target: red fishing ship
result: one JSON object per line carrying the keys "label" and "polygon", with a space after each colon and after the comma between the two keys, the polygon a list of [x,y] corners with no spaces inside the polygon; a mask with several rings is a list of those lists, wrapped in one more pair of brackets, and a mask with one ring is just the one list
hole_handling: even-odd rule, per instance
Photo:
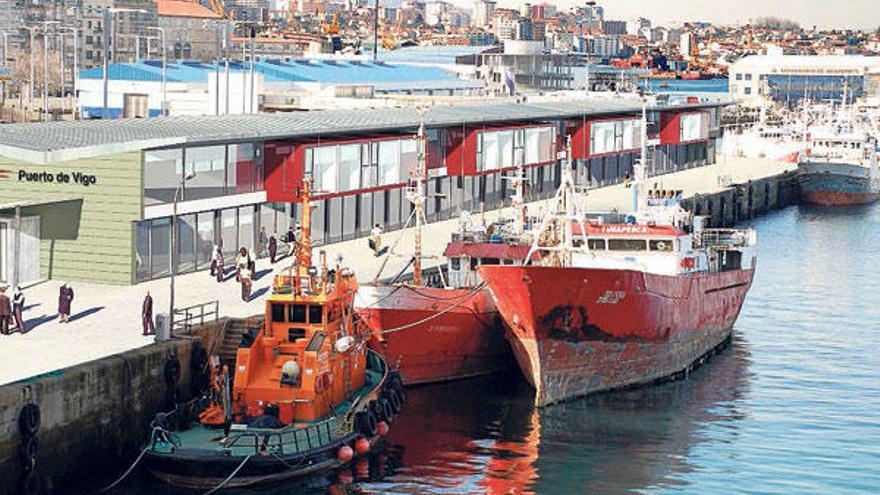
{"label": "red fishing ship", "polygon": [[[406,385],[425,384],[477,376],[497,372],[510,364],[510,351],[493,301],[477,273],[478,267],[485,264],[511,264],[523,260],[529,249],[529,245],[518,245],[512,241],[520,236],[512,231],[522,224],[516,221],[498,222],[487,226],[485,221],[471,222],[468,214],[463,214],[459,232],[455,232],[444,253],[447,260],[447,270],[439,269],[430,283],[424,283],[422,270],[421,233],[425,220],[423,207],[425,199],[424,126],[419,131],[420,152],[417,169],[412,172],[406,198],[415,206],[404,230],[414,221],[414,247],[410,262],[414,268],[412,282],[399,282],[395,279],[387,283],[377,281],[359,286],[355,309],[374,334],[370,346],[385,357],[391,367],[399,371]],[[516,193],[514,205],[521,204],[521,194]],[[387,256],[395,255],[394,248]]]}
{"label": "red fishing ship", "polygon": [[533,234],[532,251],[542,254],[538,261],[516,266],[481,266],[478,271],[489,287],[507,329],[507,335],[524,376],[536,388],[536,405],[541,406],[590,393],[647,383],[685,370],[727,340],[754,275],[756,234],[753,230],[703,229],[701,217],[693,218],[671,199],[650,205],[644,190],[644,164],[636,166],[637,213],[621,223],[590,221],[576,203],[579,196],[568,172],[555,198],[555,211],[548,214]]}

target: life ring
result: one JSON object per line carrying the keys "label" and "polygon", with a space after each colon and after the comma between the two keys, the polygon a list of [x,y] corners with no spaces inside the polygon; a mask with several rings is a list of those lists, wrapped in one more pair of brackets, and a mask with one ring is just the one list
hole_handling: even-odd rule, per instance
{"label": "life ring", "polygon": [[28,437],[35,436],[39,430],[41,419],[41,415],[39,407],[33,403],[28,403],[23,406],[19,414],[18,423],[20,434],[24,437]]}
{"label": "life ring", "polygon": [[378,420],[372,410],[368,408],[367,410],[361,411],[356,414],[356,422],[358,430],[365,436],[369,438],[376,435],[378,428]]}
{"label": "life ring", "polygon": [[665,251],[667,246],[666,247],[666,243],[662,241],[660,241],[656,243],[656,247],[658,251]]}
{"label": "life ring", "polygon": [[179,359],[175,356],[172,355],[168,357],[164,366],[163,375],[167,386],[172,387],[176,384],[180,377],[181,367]]}

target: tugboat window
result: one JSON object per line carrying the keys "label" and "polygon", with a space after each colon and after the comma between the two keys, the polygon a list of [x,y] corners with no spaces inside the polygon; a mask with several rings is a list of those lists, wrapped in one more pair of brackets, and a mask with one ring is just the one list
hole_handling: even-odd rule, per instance
{"label": "tugboat window", "polygon": [[271,322],[284,322],[285,318],[284,305],[280,304],[271,304]]}
{"label": "tugboat window", "polygon": [[452,257],[454,258],[451,258],[451,269],[456,271],[460,270],[461,266],[461,263],[460,258],[456,257]]}
{"label": "tugboat window", "polygon": [[296,341],[305,337],[306,335],[306,330],[303,328],[288,328],[288,342],[292,343]]}
{"label": "tugboat window", "polygon": [[312,305],[314,306],[309,306],[308,310],[309,316],[309,322],[313,324],[318,323],[323,323],[323,307],[318,305]]}
{"label": "tugboat window", "polygon": [[325,334],[319,332],[315,333],[307,346],[306,351],[310,351],[312,352],[316,351],[320,348],[323,343],[325,339]]}
{"label": "tugboat window", "polygon": [[483,258],[481,261],[481,265],[499,265],[501,261],[497,258]]}
{"label": "tugboat window", "polygon": [[297,304],[289,306],[289,317],[288,321],[295,323],[306,323],[306,305]]}

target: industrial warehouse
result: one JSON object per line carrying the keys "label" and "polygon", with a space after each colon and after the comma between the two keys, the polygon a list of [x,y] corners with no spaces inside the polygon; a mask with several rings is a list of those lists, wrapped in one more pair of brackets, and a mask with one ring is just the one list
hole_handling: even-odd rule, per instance
{"label": "industrial warehouse", "polygon": [[[462,212],[500,208],[511,194],[509,182],[503,179],[524,167],[529,201],[550,197],[558,184],[568,141],[578,182],[595,186],[619,182],[631,172],[640,147],[642,104],[638,99],[583,100],[434,106],[422,116],[413,108],[203,117],[174,117],[14,125],[6,127],[0,141],[0,279],[18,283],[57,279],[127,285],[170,275],[171,221],[176,205],[176,274],[208,269],[215,244],[231,257],[239,246],[255,247],[265,235],[282,234],[297,222],[299,185],[306,175],[314,180],[312,239],[320,245],[366,236],[377,223],[387,231],[401,228],[411,207],[404,197],[409,172],[417,160],[416,130],[423,121],[427,131],[426,159],[431,196],[426,209],[428,221],[454,218]],[[656,103],[647,108],[648,140],[656,148],[651,173],[659,174],[715,163],[721,103],[691,100],[684,103]]]}

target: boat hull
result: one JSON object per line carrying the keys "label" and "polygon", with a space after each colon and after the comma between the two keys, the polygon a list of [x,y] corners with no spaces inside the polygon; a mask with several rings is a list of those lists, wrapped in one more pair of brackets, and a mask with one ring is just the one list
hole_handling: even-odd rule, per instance
{"label": "boat hull", "polygon": [[806,203],[823,206],[845,206],[866,204],[871,203],[880,199],[880,187],[877,183],[878,179],[871,179],[870,169],[857,165],[842,163],[827,163],[803,162],[798,165],[798,178],[801,200]]}
{"label": "boat hull", "polygon": [[480,269],[480,274],[488,283],[506,327],[506,333],[523,375],[536,390],[535,404],[541,406],[592,393],[647,383],[681,372],[727,340],[752,280],[753,270],[736,270],[709,275],[667,276],[628,270],[585,268],[560,268],[536,266],[491,266]]}
{"label": "boat hull", "polygon": [[364,285],[359,288],[355,309],[366,322],[375,336],[370,342],[371,348],[383,355],[391,368],[400,371],[405,385],[426,384],[472,377],[501,371],[511,363],[510,351],[491,296],[486,290],[448,289],[386,285]]}

